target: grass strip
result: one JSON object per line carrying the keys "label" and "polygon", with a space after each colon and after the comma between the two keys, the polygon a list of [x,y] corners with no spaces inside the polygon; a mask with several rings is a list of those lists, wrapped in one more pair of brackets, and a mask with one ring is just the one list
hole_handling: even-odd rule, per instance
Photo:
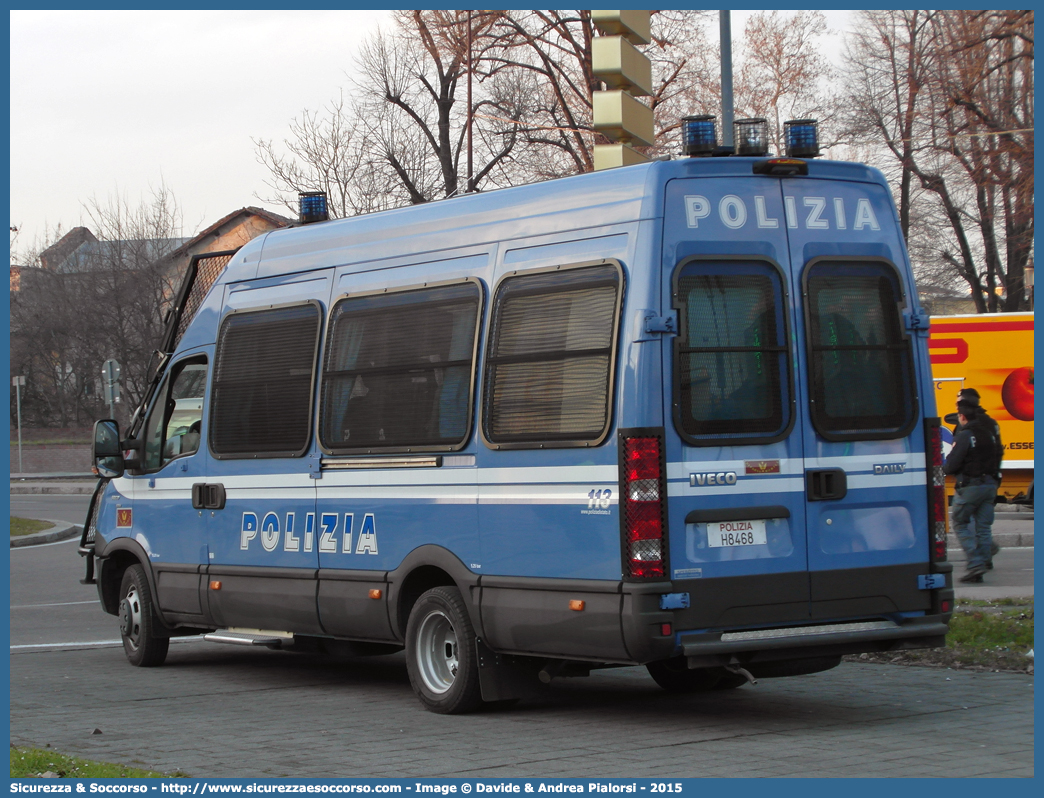
{"label": "grass strip", "polygon": [[41,777],[45,773],[52,773],[61,778],[187,778],[188,774],[180,772],[164,773],[130,766],[101,762],[60,754],[48,749],[26,748],[11,746],[11,778],[24,778]]}
{"label": "grass strip", "polygon": [[854,655],[845,659],[912,665],[1029,673],[1034,672],[1034,659],[1028,655],[1034,644],[1034,597],[991,600],[961,600],[957,602],[944,648]]}
{"label": "grass strip", "polygon": [[11,516],[10,521],[11,537],[17,537],[27,535],[53,528],[54,524],[42,520],[20,518]]}

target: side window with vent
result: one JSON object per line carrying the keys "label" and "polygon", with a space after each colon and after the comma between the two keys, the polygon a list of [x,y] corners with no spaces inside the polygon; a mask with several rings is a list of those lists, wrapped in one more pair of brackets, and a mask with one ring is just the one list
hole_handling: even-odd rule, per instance
{"label": "side window with vent", "polygon": [[320,306],[316,301],[304,304],[229,313],[223,321],[218,336],[211,404],[209,440],[212,453],[218,458],[301,456],[307,452],[310,439],[312,402],[321,318]]}
{"label": "side window with vent", "polygon": [[679,310],[681,333],[675,343],[674,386],[675,423],[684,440],[694,446],[765,443],[781,439],[792,424],[790,372],[788,368],[785,302],[782,274],[772,263],[761,261],[726,261],[694,260],[682,264],[675,274],[675,305]]}
{"label": "side window with vent", "polygon": [[455,284],[344,298],[333,307],[323,369],[320,420],[320,444],[330,453],[363,453],[373,451],[455,450],[465,445],[470,434],[474,365],[482,291],[476,279]]}
{"label": "side window with vent", "polygon": [[611,423],[612,388],[623,279],[621,267],[613,261],[507,277],[499,284],[494,302],[483,393],[483,433],[487,442],[495,446],[568,446],[595,445],[604,440]]}
{"label": "side window with vent", "polygon": [[807,266],[805,277],[807,333],[812,404],[811,417],[817,432],[828,440],[888,439],[906,436],[917,421],[917,403],[910,338],[903,329],[901,310],[903,301],[900,279],[893,265],[884,262],[819,260]]}

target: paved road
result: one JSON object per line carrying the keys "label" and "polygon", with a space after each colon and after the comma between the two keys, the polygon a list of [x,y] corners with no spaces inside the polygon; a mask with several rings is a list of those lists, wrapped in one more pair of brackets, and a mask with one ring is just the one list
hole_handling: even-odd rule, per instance
{"label": "paved road", "polygon": [[10,496],[10,515],[25,518],[44,518],[48,520],[65,521],[76,524],[83,524],[85,519],[91,496],[87,495],[46,495],[16,494],[12,492]]}
{"label": "paved road", "polygon": [[200,776],[557,777],[820,776],[1033,776],[1033,680],[1031,676],[853,663],[813,676],[772,680],[726,692],[680,697],[662,692],[641,668],[615,669],[584,679],[557,680],[543,697],[522,702],[512,709],[460,717],[437,716],[421,709],[410,688],[402,655],[340,662],[304,655],[212,645],[191,638],[173,642],[166,666],[150,669],[131,668],[118,645],[73,645],[117,639],[116,622],[94,604],[94,589],[77,584],[83,570],[73,542],[11,551],[11,740],[98,759],[133,763]]}
{"label": "paved road", "polygon": [[[1004,548],[994,557],[994,569],[986,573],[981,584],[966,585],[955,581],[957,598],[982,599],[994,599],[1012,596],[1034,596],[1034,547]],[[953,564],[955,578],[958,579],[966,571],[966,558],[962,550],[949,550],[948,557]]]}

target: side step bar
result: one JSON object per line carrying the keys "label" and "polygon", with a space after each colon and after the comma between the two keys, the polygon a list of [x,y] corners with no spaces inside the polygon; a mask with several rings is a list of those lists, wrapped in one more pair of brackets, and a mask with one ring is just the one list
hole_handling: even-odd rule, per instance
{"label": "side step bar", "polygon": [[247,629],[224,629],[203,635],[205,641],[217,643],[252,646],[264,646],[274,649],[293,646],[293,634],[288,632]]}

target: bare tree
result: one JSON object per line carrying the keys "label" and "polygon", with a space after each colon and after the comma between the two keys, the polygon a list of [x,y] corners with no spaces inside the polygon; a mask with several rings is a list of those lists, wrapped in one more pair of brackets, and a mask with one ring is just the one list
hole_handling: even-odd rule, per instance
{"label": "bare tree", "polygon": [[784,153],[784,120],[799,118],[815,118],[819,121],[822,147],[829,147],[833,142],[828,135],[837,114],[837,102],[831,91],[835,71],[823,53],[822,41],[828,34],[825,16],[819,11],[802,10],[788,16],[776,11],[754,13],[749,17],[745,28],[735,89],[737,116],[766,117],[775,152]]}
{"label": "bare tree", "polygon": [[274,192],[274,196],[258,196],[262,201],[282,204],[294,214],[298,212],[297,195],[303,192],[324,191],[327,195],[331,215],[336,218],[353,215],[367,208],[367,195],[361,192],[357,180],[360,167],[358,120],[346,109],[343,95],[321,112],[306,111],[290,122],[290,135],[282,142],[289,154],[278,153],[273,140],[254,139],[256,157],[270,172],[265,184]]}
{"label": "bare tree", "polygon": [[[396,13],[391,31],[378,31],[361,49],[356,59],[360,77],[352,82],[352,103],[336,102],[322,115],[307,111],[291,123],[291,134],[283,143],[288,154],[281,154],[271,141],[255,140],[258,159],[272,175],[268,183],[283,203],[292,208],[296,192],[319,189],[329,193],[331,216],[345,216],[447,197],[466,190],[470,165],[471,184],[476,188],[509,184],[521,118],[527,113],[527,90],[509,76],[491,74],[487,60],[488,49],[496,46],[487,33],[502,11],[404,11]],[[475,91],[468,105],[468,82]]]}
{"label": "bare tree", "polygon": [[[862,12],[847,55],[849,130],[864,141],[883,143],[884,162],[897,180],[900,219],[912,251],[924,259],[917,271],[938,274],[940,263],[969,286],[978,312],[1024,308],[1024,270],[1032,257],[1033,213],[1033,11],[877,11]],[[914,213],[916,203],[930,203],[931,208]]]}
{"label": "bare tree", "polygon": [[22,266],[18,290],[12,291],[10,303],[11,374],[27,377],[22,396],[23,422],[30,426],[71,426],[78,418],[83,391],[75,375],[83,360],[78,334],[75,328],[83,314],[82,300],[74,290],[69,290],[68,281],[64,275],[40,268],[40,254],[64,235],[60,226],[53,231],[46,231],[42,242],[36,242],[29,250],[11,255]]}
{"label": "bare tree", "polygon": [[86,233],[75,248],[60,246],[64,238],[59,230],[18,259],[24,264],[20,288],[11,297],[11,372],[28,376],[25,407],[29,423],[45,426],[70,426],[94,419],[106,410],[98,391],[101,363],[115,357],[122,365],[123,407],[127,413],[140,401],[147,386],[149,361],[162,333],[164,315],[173,294],[177,276],[166,272],[156,261],[181,244],[181,213],[173,194],[163,184],[137,206],[117,195],[87,203],[84,211],[97,235]]}
{"label": "bare tree", "polygon": [[[501,46],[494,61],[494,70],[527,73],[533,77],[538,91],[534,94],[532,111],[522,132],[530,150],[538,160],[531,178],[543,179],[593,170],[593,145],[608,141],[593,129],[592,110],[593,94],[604,86],[592,73],[591,52],[593,39],[598,35],[588,10],[568,11],[512,11],[499,18],[490,33]],[[712,67],[710,54],[716,51],[708,45],[704,25],[711,12],[695,11],[656,11],[651,20],[652,43],[643,48],[653,65],[653,94],[647,101],[654,113],[657,140],[652,147],[638,149],[655,158],[677,149],[680,116],[694,111],[693,106],[706,103],[717,85],[715,61]]]}
{"label": "bare tree", "polygon": [[[592,93],[603,85],[591,73],[591,41],[596,34],[588,11],[398,11],[393,30],[378,32],[360,51],[357,62],[361,76],[353,85],[351,104],[334,103],[321,115],[308,112],[293,122],[282,154],[271,141],[255,141],[258,158],[270,171],[269,185],[289,208],[300,190],[326,190],[331,197],[331,214],[338,216],[428,201],[468,190],[468,174],[474,191],[592,170],[594,143],[604,140],[593,131],[591,120]],[[678,118],[692,111],[693,101],[706,102],[716,82],[716,63],[702,24],[711,12],[661,11],[653,15],[653,43],[646,48],[658,76],[651,104],[657,119],[658,140],[648,151],[653,157],[677,149]]]}

